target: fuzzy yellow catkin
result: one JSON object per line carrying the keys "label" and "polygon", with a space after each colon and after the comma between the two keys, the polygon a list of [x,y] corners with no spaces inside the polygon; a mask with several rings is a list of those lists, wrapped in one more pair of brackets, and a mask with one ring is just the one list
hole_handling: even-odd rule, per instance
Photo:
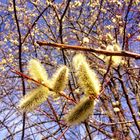
{"label": "fuzzy yellow catkin", "polygon": [[39,60],[35,59],[31,59],[28,64],[28,69],[30,74],[33,79],[37,80],[46,84],[48,83],[48,75],[44,67]]}
{"label": "fuzzy yellow catkin", "polygon": [[99,95],[101,87],[100,82],[98,78],[96,73],[92,70],[86,60],[85,56],[82,54],[77,54],[73,59],[73,64],[75,68],[76,72],[76,75],[78,79],[78,83],[79,85],[83,90],[85,94],[90,95],[92,94],[93,95],[96,97]]}
{"label": "fuzzy yellow catkin", "polygon": [[66,86],[66,85],[68,82],[68,77],[69,69],[65,66],[61,66],[57,69],[56,73],[54,73],[50,81],[50,85],[52,90],[57,94],[54,95],[59,96],[58,92],[59,94],[59,92],[64,90]]}
{"label": "fuzzy yellow catkin", "polygon": [[[106,58],[105,56],[105,61],[107,64],[111,62],[112,64],[112,66],[116,67],[121,63],[122,59],[122,57],[120,56],[111,56],[113,57],[108,56]],[[110,52],[117,51],[121,51],[121,49],[119,45],[119,44],[116,43],[112,45],[108,45],[106,49],[108,51],[112,51]],[[110,59],[111,59],[111,60],[110,61]]]}
{"label": "fuzzy yellow catkin", "polygon": [[21,99],[19,103],[19,108],[24,112],[28,112],[34,110],[34,109],[45,101],[46,101],[46,100],[48,96],[49,91],[48,88],[41,86],[37,87],[37,88],[32,90]]}
{"label": "fuzzy yellow catkin", "polygon": [[78,124],[87,119],[89,116],[90,115],[92,114],[94,106],[94,100],[90,99],[88,98],[90,97],[83,97],[83,99],[81,99],[81,101],[70,111],[69,112],[64,118],[64,119],[68,125],[73,125]]}

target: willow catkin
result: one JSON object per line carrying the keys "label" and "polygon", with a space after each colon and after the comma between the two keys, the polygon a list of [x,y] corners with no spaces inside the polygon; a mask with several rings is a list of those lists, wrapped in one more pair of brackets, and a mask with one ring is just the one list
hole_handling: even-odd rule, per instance
{"label": "willow catkin", "polygon": [[64,90],[68,82],[68,75],[69,69],[65,66],[61,66],[57,69],[56,73],[54,73],[51,79],[50,84],[51,88],[56,94],[56,96],[59,96],[58,92],[59,94],[59,92]]}
{"label": "willow catkin", "polygon": [[45,101],[46,101],[46,100],[48,96],[48,92],[49,92],[48,88],[41,86],[37,87],[37,88],[32,90],[27,94],[20,100],[19,107],[23,112],[27,111],[31,111],[34,110],[34,109]]}
{"label": "willow catkin", "polygon": [[[121,63],[122,59],[122,57],[120,56],[113,56],[109,57],[111,56],[107,56],[105,57],[105,61],[108,65],[111,61],[112,66],[116,67]],[[112,45],[108,45],[106,49],[108,51],[112,51],[110,52],[117,51],[121,51],[121,50],[120,46],[116,43]]]}
{"label": "willow catkin", "polygon": [[44,67],[39,60],[35,59],[31,59],[28,64],[28,69],[30,74],[32,78],[41,82],[48,83],[48,75]]}
{"label": "willow catkin", "polygon": [[95,96],[95,97],[99,95],[101,86],[100,83],[99,79],[98,79],[97,75],[90,67],[86,60],[85,56],[81,54],[77,54],[73,59],[73,64],[75,68],[76,72],[76,74],[78,81],[79,86],[83,89],[84,93],[88,95],[92,95],[91,94]]}
{"label": "willow catkin", "polygon": [[68,125],[73,125],[78,124],[87,119],[89,116],[90,115],[92,114],[94,106],[94,100],[90,99],[88,98],[90,97],[83,97],[83,99],[81,99],[81,101],[70,111],[69,112],[64,118],[64,119]]}
{"label": "willow catkin", "polygon": [[[113,56],[112,61],[113,59],[113,64],[115,67],[119,65],[121,63],[122,59],[122,57],[120,56]],[[120,44],[116,44],[116,43],[112,46],[114,47],[114,51],[121,51],[121,49],[119,45]]]}
{"label": "willow catkin", "polygon": [[75,69],[75,71],[79,71],[78,70],[80,63],[85,62],[86,62],[86,58],[83,54],[79,53],[80,54],[76,54],[73,59],[73,65]]}

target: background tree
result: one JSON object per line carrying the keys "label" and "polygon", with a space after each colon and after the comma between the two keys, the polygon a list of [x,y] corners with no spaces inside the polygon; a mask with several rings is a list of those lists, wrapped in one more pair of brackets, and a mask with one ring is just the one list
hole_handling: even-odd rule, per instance
{"label": "background tree", "polygon": [[[0,100],[1,104],[0,119],[0,139],[59,139],[72,140],[91,139],[113,139],[125,139],[123,140],[139,139],[140,129],[140,60],[140,21],[140,4],[139,0],[55,0],[51,1],[47,0],[1,0],[0,5],[0,91]],[[28,76],[27,64],[31,58],[38,58],[45,67],[48,74],[51,77],[61,63],[70,68],[69,81],[67,87],[62,96],[56,100],[51,96],[40,106],[32,112],[28,113],[23,113],[17,108],[20,99],[32,89],[36,87],[36,84],[13,72],[16,70]],[[77,83],[77,78],[71,62],[76,53],[84,53],[90,66],[96,73],[99,77],[102,87],[102,91],[94,107],[93,114],[86,121],[74,126],[68,126],[63,119],[64,115],[68,113],[82,97],[84,93]],[[113,66],[113,57],[117,58],[115,62],[121,57],[121,63]],[[114,53],[116,44],[120,46],[120,50]]]}

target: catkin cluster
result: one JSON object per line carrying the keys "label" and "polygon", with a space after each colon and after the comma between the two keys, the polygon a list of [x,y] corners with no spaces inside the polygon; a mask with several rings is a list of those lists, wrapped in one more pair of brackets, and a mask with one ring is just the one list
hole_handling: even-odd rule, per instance
{"label": "catkin cluster", "polygon": [[96,98],[100,92],[100,86],[101,88],[100,82],[98,78],[96,73],[92,70],[87,62],[87,61],[84,55],[83,54],[80,54],[76,55],[73,59],[73,65],[76,71],[76,78],[77,76],[79,86],[81,87],[86,95],[89,95],[93,94]]}
{"label": "catkin cluster", "polygon": [[[32,90],[20,100],[19,107],[24,111],[31,111],[44,102],[52,92],[53,90],[54,96],[54,97],[58,97],[60,92],[64,90],[68,81],[68,77],[69,69],[65,66],[60,66],[50,79],[49,80],[48,75],[45,69],[41,63],[36,59],[32,59],[29,61],[28,68],[29,72],[32,78],[46,85],[46,86],[41,85],[36,88]],[[92,114],[94,106],[94,102],[95,98],[99,95],[101,86],[98,78],[96,74],[90,67],[87,61],[85,56],[82,54],[77,54],[73,59],[73,65],[75,69],[76,72],[76,76],[78,80],[79,88],[80,86],[85,94],[78,104],[67,114],[64,118],[67,123],[67,124],[72,125],[80,123],[88,118],[89,115]],[[93,97],[91,100],[90,95],[94,96],[94,100]]]}
{"label": "catkin cluster", "polygon": [[30,111],[34,110],[34,109],[45,101],[47,101],[46,100],[50,94],[51,93],[50,90],[54,92],[54,94],[58,96],[59,95],[58,93],[63,90],[65,89],[68,79],[68,68],[65,66],[60,66],[60,67],[57,71],[52,77],[51,79],[48,79],[48,75],[45,69],[39,60],[35,59],[31,59],[28,64],[28,69],[30,74],[33,79],[38,81],[46,85],[45,87],[43,86],[39,86],[36,88],[32,90],[20,100],[19,107],[22,111]]}
{"label": "catkin cluster", "polygon": [[[105,56],[105,61],[108,65],[110,62],[113,67],[117,67],[121,62],[122,61],[122,57],[120,56],[110,56],[112,57],[109,56]],[[119,45],[119,44],[116,43],[112,45],[108,45],[106,49],[108,51],[112,51],[110,52],[117,51],[121,51],[121,49]]]}
{"label": "catkin cluster", "polygon": [[96,74],[90,67],[86,60],[85,56],[82,54],[77,54],[73,59],[73,65],[75,69],[76,73],[76,78],[77,76],[79,86],[81,87],[86,95],[80,101],[64,118],[67,123],[67,124],[72,125],[80,123],[88,118],[88,116],[92,114],[94,106],[94,99],[91,99],[90,96],[91,95],[95,97],[95,98],[99,95],[101,86],[98,78]]}

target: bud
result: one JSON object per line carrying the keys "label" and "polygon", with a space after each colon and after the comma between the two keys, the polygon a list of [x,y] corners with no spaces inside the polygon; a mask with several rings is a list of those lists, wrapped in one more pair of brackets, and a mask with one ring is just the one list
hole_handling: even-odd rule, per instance
{"label": "bud", "polygon": [[78,94],[80,94],[80,89],[78,88],[74,90],[73,93]]}
{"label": "bud", "polygon": [[117,107],[114,107],[114,112],[116,112],[116,113],[120,111],[121,110]]}
{"label": "bud", "polygon": [[112,104],[115,108],[115,106],[119,106],[120,102],[119,104],[119,101],[115,101],[117,102],[112,102]]}
{"label": "bud", "polygon": [[89,43],[89,38],[85,37],[83,39],[83,43]]}
{"label": "bud", "polygon": [[113,41],[114,38],[113,37],[111,33],[107,33],[107,35],[106,36],[108,41]]}

